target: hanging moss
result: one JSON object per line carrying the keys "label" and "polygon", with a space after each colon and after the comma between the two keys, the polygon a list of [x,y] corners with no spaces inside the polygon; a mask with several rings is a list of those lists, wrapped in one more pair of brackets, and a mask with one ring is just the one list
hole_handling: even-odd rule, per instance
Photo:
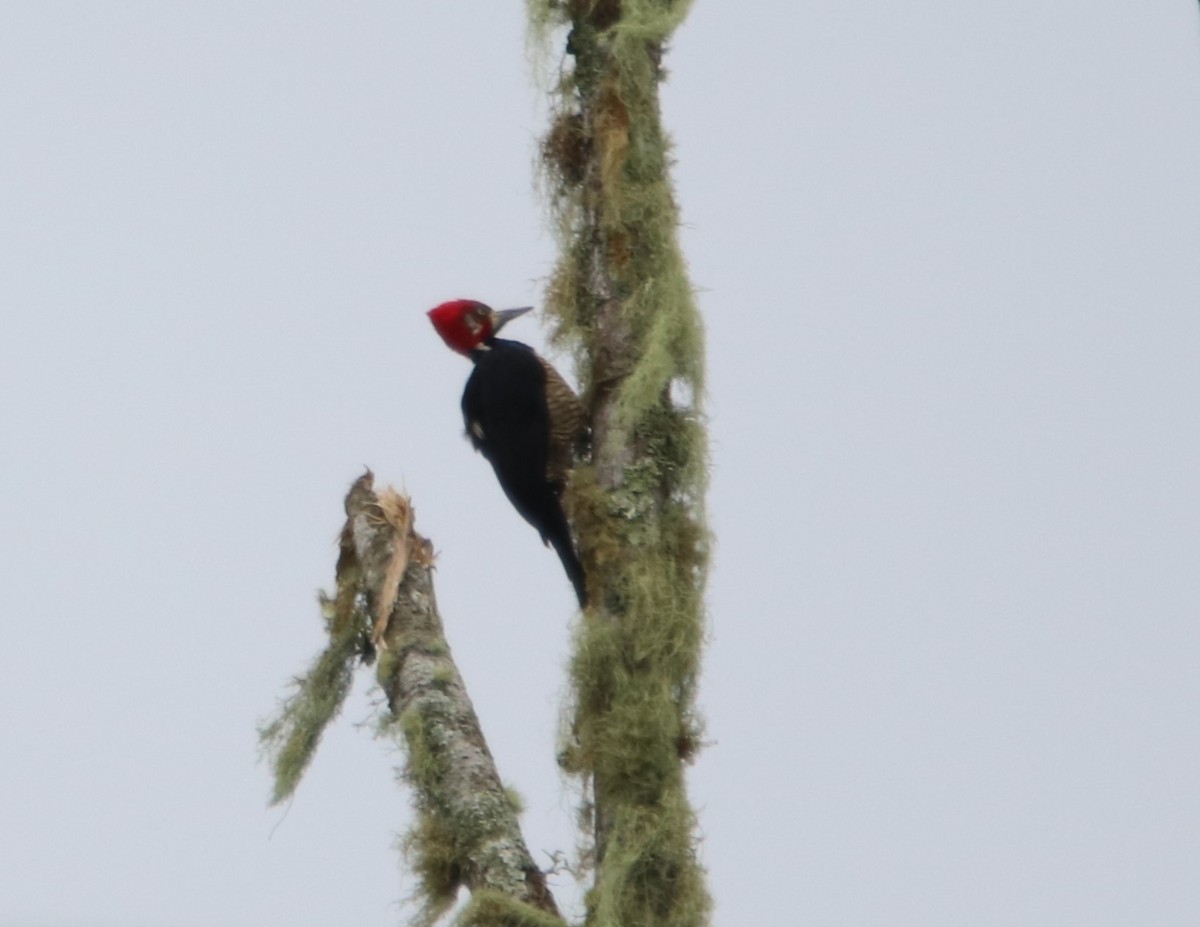
{"label": "hanging moss", "polygon": [[352,683],[353,670],[361,652],[357,635],[347,634],[332,640],[304,675],[295,679],[293,693],[282,702],[276,715],[259,727],[260,744],[265,753],[271,758],[274,776],[271,804],[278,804],[292,795],[314,755],[325,728],[339,714]]}
{"label": "hanging moss", "polygon": [[315,753],[325,729],[339,714],[351,687],[354,667],[360,660],[369,661],[375,656],[369,640],[368,621],[358,589],[360,573],[349,532],[344,530],[340,539],[336,575],[337,590],[333,599],[320,594],[321,609],[329,637],[328,645],[314,660],[307,672],[293,681],[293,693],[282,701],[274,717],[259,726],[260,748],[271,759],[274,777],[271,805],[277,804],[293,794]]}

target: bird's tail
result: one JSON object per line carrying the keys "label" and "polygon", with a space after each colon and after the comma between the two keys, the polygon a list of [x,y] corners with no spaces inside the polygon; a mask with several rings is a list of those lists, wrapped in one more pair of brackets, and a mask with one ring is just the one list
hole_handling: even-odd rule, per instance
{"label": "bird's tail", "polygon": [[543,542],[555,550],[569,579],[575,590],[581,610],[587,604],[585,574],[574,545],[570,527],[558,493],[548,482],[536,487],[536,492],[525,495],[519,495],[506,489],[510,499],[521,514],[538,532]]}
{"label": "bird's tail", "polygon": [[548,539],[550,544],[558,555],[565,571],[576,592],[580,608],[585,608],[587,601],[585,575],[582,565],[578,558],[569,534],[561,536],[556,534]]}
{"label": "bird's tail", "polygon": [[545,524],[547,529],[542,535],[543,541],[555,550],[569,579],[575,590],[581,609],[585,607],[587,602],[585,575],[583,567],[576,552],[567,520],[560,503],[555,498],[553,507],[547,507]]}

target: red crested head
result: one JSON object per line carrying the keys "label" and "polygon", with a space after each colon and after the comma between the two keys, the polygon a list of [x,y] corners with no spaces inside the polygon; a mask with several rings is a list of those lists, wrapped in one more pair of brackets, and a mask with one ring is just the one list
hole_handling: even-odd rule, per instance
{"label": "red crested head", "polygon": [[494,334],[491,318],[492,309],[475,300],[458,299],[442,303],[428,312],[431,323],[448,347],[457,352],[466,355]]}
{"label": "red crested head", "polygon": [[528,311],[533,307],[496,311],[479,301],[459,299],[442,303],[428,312],[431,323],[448,347],[461,354],[470,356],[471,352],[487,342],[511,319]]}

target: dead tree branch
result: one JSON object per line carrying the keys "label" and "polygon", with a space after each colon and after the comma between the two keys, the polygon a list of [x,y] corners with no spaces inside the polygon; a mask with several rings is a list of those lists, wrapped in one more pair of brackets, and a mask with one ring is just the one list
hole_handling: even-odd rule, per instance
{"label": "dead tree branch", "polygon": [[451,657],[434,596],[432,544],[414,530],[411,501],[388,487],[376,493],[370,470],[353,484],[345,500],[347,520],[341,536],[337,595],[331,603],[330,644],[274,719],[261,730],[264,746],[274,759],[277,801],[292,792],[326,724],[338,713],[355,660],[379,652],[377,678],[390,708],[380,727],[381,734],[395,739],[406,753],[403,779],[412,787],[417,818],[404,843],[419,880],[420,922],[429,923],[453,904],[460,886],[472,891],[472,900],[463,917],[464,923],[562,927],[543,874],[534,864],[519,827],[517,811],[502,784],[462,679]]}

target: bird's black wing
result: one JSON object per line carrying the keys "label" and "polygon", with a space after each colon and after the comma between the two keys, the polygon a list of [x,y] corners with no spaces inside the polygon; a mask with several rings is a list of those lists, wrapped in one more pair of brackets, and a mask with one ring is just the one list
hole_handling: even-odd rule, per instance
{"label": "bird's black wing", "polygon": [[547,475],[551,425],[546,394],[546,373],[541,361],[531,348],[518,342],[496,339],[487,350],[478,351],[472,356],[476,366],[468,380],[461,401],[467,434],[475,448],[489,460],[508,499],[526,521],[536,528],[544,541],[555,549],[582,603],[584,601],[583,576],[559,496],[562,488],[551,483]]}

